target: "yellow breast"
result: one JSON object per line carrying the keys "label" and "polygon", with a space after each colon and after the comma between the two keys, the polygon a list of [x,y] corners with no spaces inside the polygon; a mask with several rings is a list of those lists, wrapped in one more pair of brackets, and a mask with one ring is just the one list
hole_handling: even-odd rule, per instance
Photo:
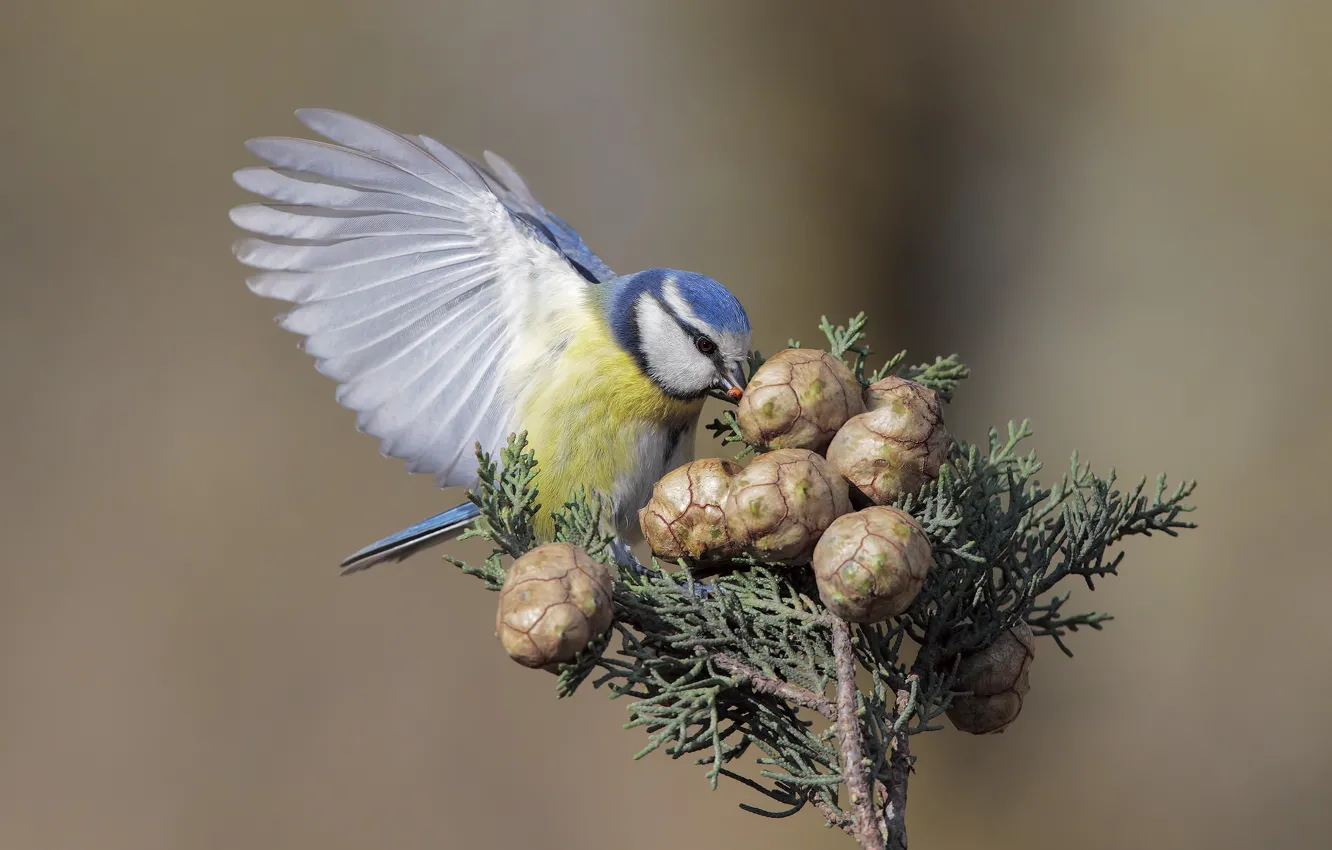
{"label": "yellow breast", "polygon": [[613,498],[638,472],[660,475],[665,457],[644,457],[644,446],[655,434],[692,425],[703,406],[702,400],[684,402],[667,396],[641,372],[633,358],[616,344],[603,320],[598,315],[581,324],[558,359],[535,372],[517,413],[536,457],[543,515],[538,520],[538,531],[548,538],[554,531],[548,512],[561,508],[579,487]]}

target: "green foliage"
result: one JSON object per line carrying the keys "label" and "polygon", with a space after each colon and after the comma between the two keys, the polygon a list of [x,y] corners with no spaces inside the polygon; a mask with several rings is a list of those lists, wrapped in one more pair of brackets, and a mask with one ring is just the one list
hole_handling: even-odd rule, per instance
{"label": "green foliage", "polygon": [[728,410],[723,412],[721,416],[705,426],[724,446],[739,444],[743,447],[734,457],[738,460],[743,458],[750,454],[755,453],[756,449],[747,443],[742,435],[738,421],[734,412]]}
{"label": "green foliage", "polygon": [[533,520],[540,511],[539,492],[535,485],[536,459],[527,449],[526,431],[511,436],[498,463],[477,444],[475,450],[478,461],[478,488],[467,496],[480,509],[480,518],[458,538],[484,537],[494,543],[496,548],[481,566],[472,566],[446,555],[445,558],[468,574],[481,578],[490,590],[499,590],[507,573],[501,559],[505,554],[515,559],[536,545]]}
{"label": "green foliage", "polygon": [[829,345],[828,351],[835,357],[843,360],[848,352],[869,354],[868,346],[857,345],[864,337],[864,328],[866,324],[866,315],[862,312],[850,319],[846,326],[833,326],[825,316],[821,317],[820,329],[828,339]]}
{"label": "green foliage", "polygon": [[[1067,653],[1066,635],[1083,627],[1101,630],[1109,614],[1066,612],[1068,579],[1080,579],[1091,590],[1096,579],[1116,574],[1123,560],[1116,546],[1129,536],[1185,530],[1192,481],[1169,489],[1163,475],[1149,494],[1144,481],[1121,493],[1113,473],[1101,478],[1074,455],[1068,471],[1048,488],[1036,478],[1043,468],[1034,452],[1020,450],[1032,433],[1026,421],[991,432],[982,446],[956,440],[938,478],[896,503],[918,519],[932,543],[933,567],[911,608],[884,623],[851,626],[851,651],[869,687],[848,686],[863,739],[864,771],[882,820],[872,832],[895,846],[906,846],[900,819],[911,762],[909,736],[942,728],[938,721],[960,690],[956,672],[962,656],[986,646],[1020,619]],[[614,648],[609,634],[560,671],[557,693],[570,696],[584,680],[630,701],[628,727],[644,729],[648,739],[636,758],[658,750],[702,764],[713,788],[722,776],[739,782],[774,801],[768,808],[745,805],[746,811],[784,818],[813,803],[829,823],[857,835],[853,801],[845,791],[857,777],[845,776],[837,700],[826,693],[839,682],[834,630],[843,627],[820,603],[810,570],[737,560],[702,592],[685,565],[616,563]],[[533,480],[536,462],[520,434],[502,452],[500,465],[479,452],[481,483],[473,497],[484,517],[474,534],[493,540],[496,549],[482,567],[457,564],[495,589],[503,579],[502,557],[517,557],[536,543],[532,521],[540,509]],[[954,356],[904,369],[905,353],[898,353],[867,377],[869,348],[863,344],[864,314],[842,326],[820,325],[835,356],[855,355],[854,372],[866,384],[892,373],[918,381],[948,398],[968,372]],[[579,494],[554,514],[557,539],[577,544],[605,563],[616,552],[600,498]],[[725,446],[745,445],[732,411],[708,426]],[[750,358],[750,376],[763,361],[755,351]],[[740,765],[752,755],[756,771]]]}
{"label": "green foliage", "polygon": [[897,375],[917,382],[936,392],[945,401],[949,401],[957,385],[970,374],[968,368],[957,360],[957,354],[936,358],[934,362],[903,369],[906,352],[900,351],[867,377],[866,372],[868,358],[873,353],[869,345],[863,343],[866,318],[863,312],[851,318],[845,326],[833,326],[825,316],[821,318],[820,329],[828,340],[830,353],[844,361],[848,352],[856,355],[852,364],[853,372],[862,384],[867,386],[891,375]]}
{"label": "green foliage", "polygon": [[[614,536],[610,530],[610,523],[603,499],[599,494],[588,494],[583,488],[579,488],[571,500],[553,515],[556,541],[569,543],[582,548],[595,560],[605,561]],[[524,458],[533,458],[529,453]]]}
{"label": "green foliage", "polygon": [[819,787],[829,781],[828,771],[836,762],[835,751],[797,715],[795,708],[773,694],[758,694],[744,687],[740,664],[760,670],[767,676],[821,693],[831,674],[827,615],[807,593],[800,591],[776,571],[759,566],[719,578],[711,595],[688,594],[679,578],[654,564],[654,570],[625,571],[622,591],[616,597],[621,646],[618,658],[603,659],[604,674],[593,684],[608,687],[617,696],[632,696],[629,727],[644,727],[650,738],[636,758],[660,748],[675,757],[704,752],[698,762],[709,766],[707,775],[714,788],[727,763],[743,755],[752,744],[764,753],[760,764],[770,763],[781,769],[773,778]]}
{"label": "green foliage", "polygon": [[[958,360],[956,353],[945,357],[936,356],[934,362],[896,370],[891,373],[921,384],[936,392],[944,402],[951,401],[953,393],[960,382],[969,376],[969,369]],[[879,380],[887,374],[882,375],[876,374],[875,380]],[[898,357],[904,357],[906,352],[902,352]]]}

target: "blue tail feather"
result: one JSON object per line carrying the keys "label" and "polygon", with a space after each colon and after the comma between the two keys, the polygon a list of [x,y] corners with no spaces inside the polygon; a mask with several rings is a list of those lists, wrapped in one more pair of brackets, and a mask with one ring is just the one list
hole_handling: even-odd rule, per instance
{"label": "blue tail feather", "polygon": [[342,563],[343,575],[360,571],[386,561],[398,561],[416,552],[450,539],[473,522],[479,514],[479,509],[469,502],[455,507],[417,523],[367,546],[345,559]]}

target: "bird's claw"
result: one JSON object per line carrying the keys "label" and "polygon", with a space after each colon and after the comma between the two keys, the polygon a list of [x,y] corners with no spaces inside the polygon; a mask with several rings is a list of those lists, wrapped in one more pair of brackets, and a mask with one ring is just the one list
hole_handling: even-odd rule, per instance
{"label": "bird's claw", "polygon": [[[617,563],[640,576],[657,577],[662,575],[661,571],[642,564],[629,547],[621,538],[615,537],[611,542],[609,548],[612,556]],[[702,584],[689,580],[679,586],[682,592],[691,592],[695,598],[702,599],[710,597],[715,590],[714,586]]]}

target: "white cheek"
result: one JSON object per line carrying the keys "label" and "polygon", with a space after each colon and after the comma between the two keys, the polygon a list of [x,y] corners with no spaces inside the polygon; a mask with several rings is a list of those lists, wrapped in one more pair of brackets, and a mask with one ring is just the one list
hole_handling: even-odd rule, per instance
{"label": "white cheek", "polygon": [[697,351],[691,337],[682,330],[672,317],[653,300],[645,297],[638,303],[637,310],[640,342],[649,372],[656,381],[669,391],[682,395],[691,395],[705,391],[715,380],[715,367],[710,359]]}

